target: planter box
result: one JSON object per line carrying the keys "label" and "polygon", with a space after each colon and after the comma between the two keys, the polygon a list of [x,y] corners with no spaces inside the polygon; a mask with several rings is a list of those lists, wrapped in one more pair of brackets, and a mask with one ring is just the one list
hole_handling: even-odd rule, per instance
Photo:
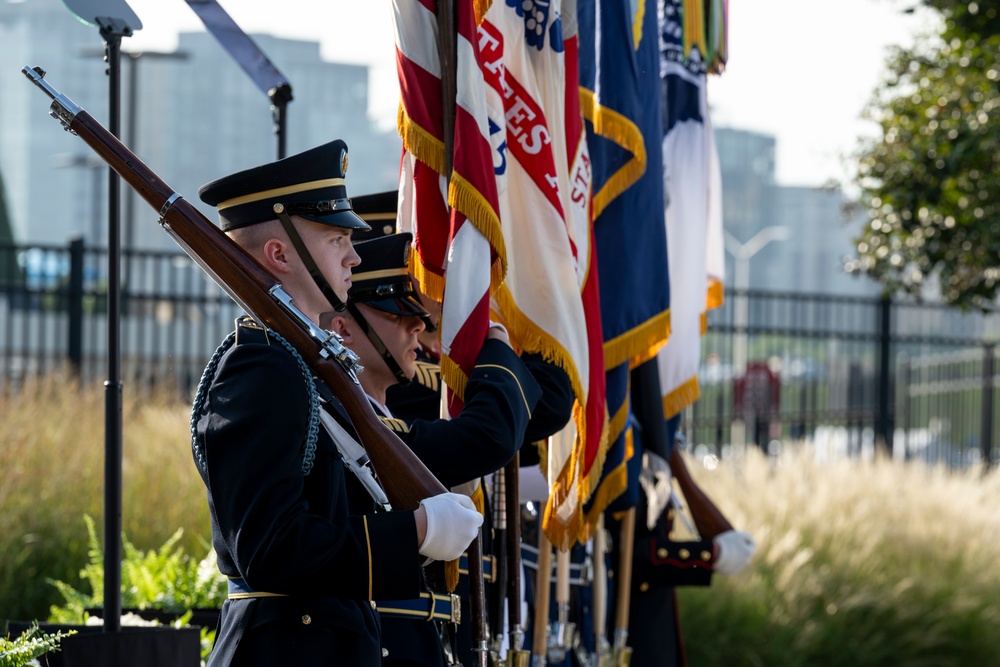
{"label": "planter box", "polygon": [[[184,614],[153,609],[146,609],[142,610],[131,608],[123,608],[122,614],[133,614],[147,621],[157,621],[164,625],[168,625],[179,619]],[[199,608],[193,610],[188,625],[207,628],[211,630],[216,630],[221,610],[216,608]],[[87,608],[86,613],[93,617],[103,619],[104,608]]]}
{"label": "planter box", "polygon": [[[40,623],[38,628],[50,634],[74,630],[79,634],[61,639],[59,651],[48,653],[38,658],[39,665],[48,667],[201,667],[200,630],[195,627],[178,629],[161,627],[122,627],[120,632],[105,633],[102,626],[89,626]],[[11,637],[16,637],[31,627],[32,623],[11,621],[7,625],[7,631]]]}

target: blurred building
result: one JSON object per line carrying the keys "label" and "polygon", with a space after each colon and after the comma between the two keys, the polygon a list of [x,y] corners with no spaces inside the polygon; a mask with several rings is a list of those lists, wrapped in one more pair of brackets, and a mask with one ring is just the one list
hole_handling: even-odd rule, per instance
{"label": "blurred building", "polygon": [[[861,218],[848,218],[845,210],[846,198],[838,188],[787,186],[775,184],[775,136],[729,128],[715,128],[722,175],[724,229],[742,244],[764,229],[773,226],[785,227],[788,231],[787,239],[769,243],[753,256],[749,261],[750,289],[846,295],[876,295],[879,289],[873,280],[844,273],[843,258],[853,252],[852,238],[860,231]],[[732,285],[734,273],[733,257],[727,252],[727,284]]]}
{"label": "blurred building", "polygon": [[[89,244],[105,245],[107,236],[107,168],[81,140],[65,132],[47,113],[49,100],[19,72],[24,65],[43,67],[51,84],[104,124],[108,122],[109,85],[99,29],[79,23],[59,0],[0,1],[0,168],[6,183],[7,203],[16,242],[64,244],[70,236],[83,236]],[[209,33],[200,32],[181,34],[175,53],[122,56],[121,126],[123,141],[176,191],[214,218],[214,212],[197,199],[198,186],[226,174],[277,158],[277,139],[269,100]],[[359,194],[396,188],[401,142],[394,130],[380,131],[368,116],[368,67],[322,61],[319,44],[253,34],[254,41],[292,85],[293,100],[287,105],[286,144],[289,155],[337,138],[346,139],[350,150],[348,193]],[[122,206],[123,242],[144,249],[172,249],[177,246],[156,224],[157,214],[144,202],[135,200]],[[130,229],[128,210],[134,211],[134,226]],[[122,52],[129,51],[128,38],[122,39]],[[130,188],[123,187],[124,197],[133,197]]]}
{"label": "blurred building", "polygon": [[[65,132],[48,115],[49,100],[20,74],[21,67],[38,65],[47,71],[50,82],[103,123],[107,123],[109,87],[99,30],[78,22],[60,0],[0,1],[0,172],[3,176],[9,224],[15,241],[64,245],[71,236],[83,236],[88,244],[105,245],[107,236],[107,168],[81,140]],[[122,57],[122,138],[166,182],[211,217],[215,214],[197,200],[197,187],[220,176],[276,158],[277,142],[269,100],[210,34],[201,32],[180,34],[177,51]],[[750,260],[750,287],[759,289],[852,294],[874,294],[873,282],[844,274],[841,259],[851,251],[851,238],[860,223],[846,224],[842,213],[843,195],[837,191],[775,184],[775,137],[729,128],[715,129],[722,169],[725,229],[742,243],[767,226],[780,225],[791,231],[788,240],[771,243]],[[318,44],[254,34],[253,39],[291,83],[294,100],[287,107],[287,149],[288,155],[336,138],[344,138],[351,148],[348,193],[359,194],[396,188],[401,143],[395,131],[380,131],[367,115],[369,87],[366,66],[323,62]],[[156,223],[156,212],[123,186],[122,243],[143,249],[174,249],[174,244]],[[129,50],[128,38],[122,39],[123,52]],[[730,255],[729,280],[733,275]]]}

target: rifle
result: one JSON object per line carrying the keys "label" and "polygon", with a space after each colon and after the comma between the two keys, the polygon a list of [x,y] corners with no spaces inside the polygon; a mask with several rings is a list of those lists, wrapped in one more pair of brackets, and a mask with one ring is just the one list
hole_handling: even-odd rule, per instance
{"label": "rifle", "polygon": [[320,327],[299,310],[279,283],[253,258],[188,202],[170,188],[111,133],[85,111],[46,82],[42,68],[23,67],[22,72],[52,99],[50,114],[62,123],[66,130],[79,136],[144,199],[159,213],[161,224],[190,258],[197,263],[256,321],[281,335],[299,352],[315,374],[330,388],[341,402],[376,470],[392,506],[398,509],[416,509],[422,499],[445,492],[445,488],[402,441],[380,422],[361,388],[356,375],[360,370],[356,355],[346,348],[335,334]]}
{"label": "rifle", "polygon": [[672,450],[669,460],[671,471],[681,489],[701,539],[711,539],[724,532],[731,531],[733,527],[717,507],[693,480],[680,453],[680,447],[675,445]]}

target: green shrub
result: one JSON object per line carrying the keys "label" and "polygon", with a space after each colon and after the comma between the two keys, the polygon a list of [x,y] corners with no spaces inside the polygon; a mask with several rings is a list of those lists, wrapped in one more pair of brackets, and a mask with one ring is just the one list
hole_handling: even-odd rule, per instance
{"label": "green shrub", "polygon": [[[104,389],[99,381],[82,388],[78,380],[57,373],[28,383],[14,396],[0,391],[0,422],[5,426],[0,455],[0,628],[9,620],[42,619],[62,597],[45,579],[54,579],[80,586],[79,570],[88,559],[88,541],[80,526],[80,517],[87,513],[102,524],[104,468]],[[189,405],[173,387],[144,392],[128,386],[123,393],[122,468],[123,530],[140,549],[155,548],[183,528],[178,545],[195,554],[209,538],[210,530],[205,490],[190,456]]]}
{"label": "green shrub", "polygon": [[36,658],[46,653],[58,651],[62,639],[76,634],[76,630],[70,630],[64,633],[60,631],[53,634],[42,631],[36,623],[14,639],[0,637],[0,667],[21,667],[28,664]]}
{"label": "green shrub", "polygon": [[[217,569],[214,550],[208,545],[203,545],[207,555],[200,559],[192,558],[178,543],[184,530],[179,529],[158,549],[141,552],[123,534],[122,591],[121,604],[123,608],[142,610],[152,609],[168,612],[184,613],[199,608],[220,608],[227,595],[227,580]],[[104,576],[104,556],[93,518],[85,516],[90,546],[88,563],[79,576],[90,589],[87,593],[66,582],[49,579],[65,600],[62,604],[51,607],[49,617],[50,622],[74,624],[85,623],[87,619],[86,610],[103,606]]]}
{"label": "green shrub", "polygon": [[[122,536],[123,554],[121,592],[121,605],[123,609],[152,610],[177,613],[179,617],[172,625],[182,627],[189,622],[193,609],[220,609],[227,596],[227,580],[218,570],[214,550],[208,545],[204,545],[205,557],[197,559],[188,554],[178,544],[183,532],[180,528],[160,548],[143,552],[130,543],[126,536]],[[89,538],[89,561],[80,574],[82,581],[89,587],[89,591],[83,591],[63,581],[49,580],[63,598],[63,604],[50,607],[49,622],[65,624],[86,624],[89,616],[87,610],[101,607],[104,602],[104,556],[93,518],[84,516]],[[205,659],[211,648],[216,629],[203,627],[201,631],[202,653]]]}

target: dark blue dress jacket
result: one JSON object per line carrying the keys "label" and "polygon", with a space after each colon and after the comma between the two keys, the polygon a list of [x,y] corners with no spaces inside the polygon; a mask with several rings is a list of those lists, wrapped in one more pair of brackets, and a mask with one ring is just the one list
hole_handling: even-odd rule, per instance
{"label": "dark blue dress jacket", "polygon": [[343,459],[322,427],[316,430],[314,384],[306,368],[272,335],[243,318],[238,323],[235,344],[218,354],[207,369],[192,418],[195,460],[207,490],[213,540],[220,571],[252,592],[250,596],[225,601],[209,665],[341,664],[377,666],[381,664],[380,623],[371,600],[382,597],[401,598],[418,596],[421,573],[413,512],[375,512],[371,499],[350,498]]}

